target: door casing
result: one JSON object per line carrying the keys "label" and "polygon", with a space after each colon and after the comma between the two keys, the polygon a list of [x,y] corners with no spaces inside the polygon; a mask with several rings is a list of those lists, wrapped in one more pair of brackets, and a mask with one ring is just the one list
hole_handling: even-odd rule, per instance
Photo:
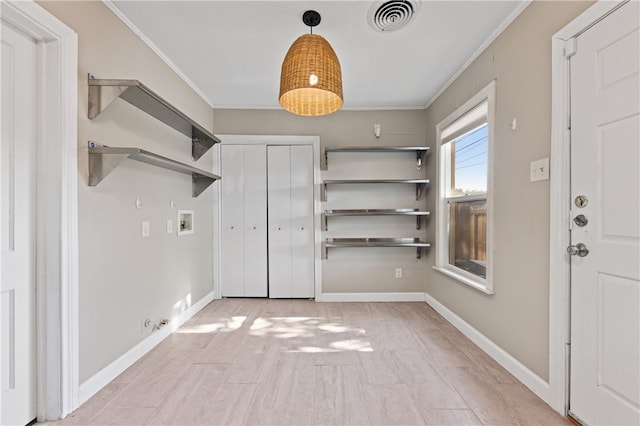
{"label": "door casing", "polygon": [[3,25],[9,24],[37,41],[38,80],[36,162],[36,228],[36,335],[37,417],[39,421],[59,419],[78,407],[78,245],[77,190],[78,173],[77,150],[77,94],[78,46],[76,33],[33,1],[3,2],[0,7],[0,19]]}
{"label": "door casing", "polygon": [[547,403],[563,415],[567,414],[569,404],[570,308],[570,261],[565,249],[570,243],[569,223],[570,219],[570,172],[571,168],[570,151],[570,101],[569,58],[574,47],[572,40],[627,2],[600,0],[555,34],[552,39],[552,123],[550,173],[552,177],[550,184],[550,228],[549,327],[549,377]]}

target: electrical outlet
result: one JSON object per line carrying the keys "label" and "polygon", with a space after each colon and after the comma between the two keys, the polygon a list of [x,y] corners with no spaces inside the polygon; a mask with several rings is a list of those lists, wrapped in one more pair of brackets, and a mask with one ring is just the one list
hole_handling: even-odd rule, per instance
{"label": "electrical outlet", "polygon": [[167,220],[166,223],[166,232],[170,234],[173,232],[173,221],[171,220]]}
{"label": "electrical outlet", "polygon": [[148,317],[145,317],[141,319],[141,336],[145,337],[146,336],[150,335],[153,331],[153,325],[151,321]]}
{"label": "electrical outlet", "polygon": [[403,277],[403,272],[402,268],[396,268],[395,271],[395,278],[399,279]]}

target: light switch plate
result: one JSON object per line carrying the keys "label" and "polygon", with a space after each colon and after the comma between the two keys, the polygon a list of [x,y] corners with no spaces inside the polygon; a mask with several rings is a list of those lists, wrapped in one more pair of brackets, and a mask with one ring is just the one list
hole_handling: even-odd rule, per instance
{"label": "light switch plate", "polygon": [[149,221],[143,221],[142,224],[142,236],[144,237],[148,237],[150,234],[150,225]]}
{"label": "light switch plate", "polygon": [[173,232],[173,224],[172,220],[167,220],[166,223],[166,232],[170,234],[171,233]]}
{"label": "light switch plate", "polygon": [[546,180],[549,180],[549,157],[534,161],[530,162],[530,182],[534,182]]}

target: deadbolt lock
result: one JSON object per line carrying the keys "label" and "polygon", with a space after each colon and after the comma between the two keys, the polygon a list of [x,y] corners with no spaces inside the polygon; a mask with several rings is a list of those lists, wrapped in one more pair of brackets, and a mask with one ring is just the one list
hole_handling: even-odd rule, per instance
{"label": "deadbolt lock", "polygon": [[586,207],[588,203],[588,199],[587,197],[583,195],[580,195],[576,197],[574,202],[577,207],[582,208]]}
{"label": "deadbolt lock", "polygon": [[586,216],[582,214],[580,214],[573,219],[574,222],[577,226],[582,227],[586,226],[588,224],[588,220]]}

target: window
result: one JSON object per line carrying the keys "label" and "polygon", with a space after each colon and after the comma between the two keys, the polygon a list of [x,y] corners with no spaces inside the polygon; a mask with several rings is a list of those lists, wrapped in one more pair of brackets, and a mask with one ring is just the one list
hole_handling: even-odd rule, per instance
{"label": "window", "polygon": [[491,152],[493,129],[493,102],[495,89],[493,82],[458,109],[437,126],[437,137],[439,161],[438,214],[436,269],[486,293],[494,293],[491,278],[491,231],[492,223],[490,214],[491,186]]}

